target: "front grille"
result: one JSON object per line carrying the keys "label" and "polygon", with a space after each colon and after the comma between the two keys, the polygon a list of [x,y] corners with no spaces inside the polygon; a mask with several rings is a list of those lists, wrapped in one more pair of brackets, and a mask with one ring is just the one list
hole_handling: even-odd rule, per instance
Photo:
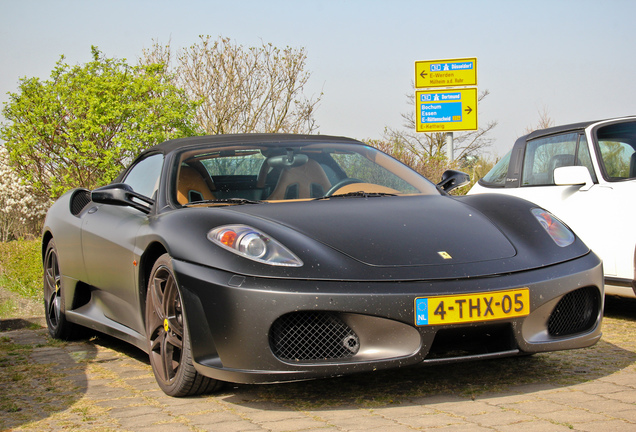
{"label": "front grille", "polygon": [[342,359],[350,358],[358,352],[360,347],[359,339],[355,332],[335,313],[323,312],[296,312],[284,315],[275,321],[271,328],[270,335],[270,345],[275,356],[282,360],[303,361],[316,361]]}
{"label": "front grille", "polygon": [[600,296],[598,290],[593,287],[584,287],[571,292],[567,294],[559,301],[549,317],[548,326],[548,333],[552,336],[566,336],[590,330],[594,325],[598,315],[600,304]]}
{"label": "front grille", "polygon": [[91,201],[91,193],[89,190],[81,189],[74,192],[70,200],[70,210],[73,215],[78,216],[87,204],[88,205]]}
{"label": "front grille", "polygon": [[511,325],[507,323],[500,324],[482,325],[475,327],[470,326],[466,327],[447,328],[437,331],[432,345],[426,358],[427,360],[436,359],[448,359],[457,357],[483,355],[507,351],[516,349],[516,345]]}

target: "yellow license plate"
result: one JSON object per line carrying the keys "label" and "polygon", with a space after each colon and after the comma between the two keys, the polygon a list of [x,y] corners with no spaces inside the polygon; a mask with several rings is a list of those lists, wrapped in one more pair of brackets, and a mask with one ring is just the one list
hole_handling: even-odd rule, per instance
{"label": "yellow license plate", "polygon": [[530,314],[529,288],[473,294],[426,297],[415,298],[415,324],[419,326],[445,324],[469,323],[525,316]]}

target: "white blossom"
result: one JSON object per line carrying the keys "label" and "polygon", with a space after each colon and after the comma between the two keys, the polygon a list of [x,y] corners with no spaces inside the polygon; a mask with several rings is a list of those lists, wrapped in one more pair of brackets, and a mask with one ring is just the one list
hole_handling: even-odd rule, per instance
{"label": "white blossom", "polygon": [[32,192],[30,185],[25,184],[9,164],[7,149],[0,147],[0,240],[3,241],[37,235],[46,212],[51,203],[36,198]]}

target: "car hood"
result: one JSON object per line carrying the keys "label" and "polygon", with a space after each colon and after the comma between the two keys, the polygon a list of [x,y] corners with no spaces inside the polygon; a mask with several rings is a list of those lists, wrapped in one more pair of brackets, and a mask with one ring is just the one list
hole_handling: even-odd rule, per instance
{"label": "car hood", "polygon": [[[144,242],[157,241],[170,246],[169,253],[174,258],[226,271],[235,274],[268,278],[310,279],[340,281],[412,281],[487,277],[542,268],[575,259],[589,253],[589,248],[578,239],[569,247],[559,248],[529,210],[537,206],[519,198],[492,194],[459,197],[443,196],[409,196],[354,198],[336,198],[314,201],[295,201],[264,204],[183,208],[167,212],[154,219],[148,227],[149,236]],[[240,224],[252,226],[280,242],[304,262],[301,267],[285,267],[263,264],[223,250],[208,240],[206,235],[213,227]]]}
{"label": "car hood", "polygon": [[271,204],[257,209],[253,207],[241,207],[244,211],[257,213],[261,217],[271,219],[324,244],[366,265],[387,267],[437,265],[450,263],[461,264],[510,258],[516,254],[516,250],[508,239],[491,221],[478,211],[455,200],[437,196],[413,197],[335,198],[328,200],[290,204]]}

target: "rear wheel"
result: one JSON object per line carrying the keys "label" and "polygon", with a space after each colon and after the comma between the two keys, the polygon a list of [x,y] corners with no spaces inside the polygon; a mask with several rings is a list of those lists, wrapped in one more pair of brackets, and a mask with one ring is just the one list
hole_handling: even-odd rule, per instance
{"label": "rear wheel", "polygon": [[44,261],[43,288],[45,315],[49,334],[54,338],[67,340],[76,337],[78,333],[78,326],[67,321],[64,311],[64,292],[57,251],[54,240],[50,240],[46,249]]}
{"label": "rear wheel", "polygon": [[163,391],[170,396],[189,396],[213,391],[219,389],[222,383],[216,380],[203,376],[197,372],[193,365],[190,341],[187,325],[185,321],[183,304],[170,259],[169,254],[164,254],[154,264],[149,281],[146,302],[146,332],[148,340],[150,361],[156,380]]}

